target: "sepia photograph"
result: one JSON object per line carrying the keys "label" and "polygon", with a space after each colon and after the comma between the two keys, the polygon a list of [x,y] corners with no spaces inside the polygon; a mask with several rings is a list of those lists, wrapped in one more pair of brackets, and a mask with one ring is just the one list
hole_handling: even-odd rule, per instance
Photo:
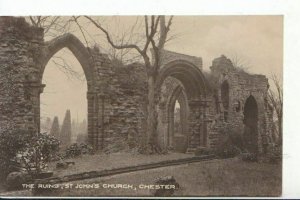
{"label": "sepia photograph", "polygon": [[278,197],[282,196],[283,120],[283,45],[284,15],[98,15],[55,15],[26,16],[0,16],[0,197],[182,197]]}

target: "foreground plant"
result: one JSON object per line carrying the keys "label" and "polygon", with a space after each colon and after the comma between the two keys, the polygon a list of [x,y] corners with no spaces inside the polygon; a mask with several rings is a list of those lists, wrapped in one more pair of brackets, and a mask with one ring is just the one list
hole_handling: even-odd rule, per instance
{"label": "foreground plant", "polygon": [[16,158],[18,162],[20,162],[23,167],[24,165],[25,171],[33,177],[35,177],[41,173],[46,167],[46,162],[50,161],[53,156],[58,152],[59,148],[59,141],[54,136],[48,135],[46,133],[43,133],[32,136],[26,143],[26,146],[20,151],[19,152]]}

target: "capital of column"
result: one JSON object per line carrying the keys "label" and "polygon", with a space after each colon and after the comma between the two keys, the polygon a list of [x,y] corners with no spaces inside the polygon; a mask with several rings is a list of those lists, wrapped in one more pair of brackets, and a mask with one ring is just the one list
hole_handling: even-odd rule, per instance
{"label": "capital of column", "polygon": [[46,85],[47,84],[41,84],[40,82],[34,81],[28,81],[24,82],[24,85],[28,88],[34,89],[33,90],[38,92],[40,94],[41,92],[42,94],[44,89]]}

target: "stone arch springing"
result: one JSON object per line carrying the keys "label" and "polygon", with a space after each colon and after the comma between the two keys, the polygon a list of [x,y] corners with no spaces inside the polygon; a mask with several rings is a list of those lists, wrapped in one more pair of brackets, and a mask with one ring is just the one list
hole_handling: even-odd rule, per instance
{"label": "stone arch springing", "polygon": [[245,148],[249,151],[253,153],[257,153],[258,151],[258,107],[256,99],[251,95],[247,98],[247,99],[244,106],[244,121],[243,119],[244,127],[244,136],[243,134],[244,140]]}
{"label": "stone arch springing", "polygon": [[228,119],[229,103],[230,99],[229,98],[229,85],[227,80],[225,80],[221,85],[221,100],[223,105],[224,111],[224,119],[227,123]]}

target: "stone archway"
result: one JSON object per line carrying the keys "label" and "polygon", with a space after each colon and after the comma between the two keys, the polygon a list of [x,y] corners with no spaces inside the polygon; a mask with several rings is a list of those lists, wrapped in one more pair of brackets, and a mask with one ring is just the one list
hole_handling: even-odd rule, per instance
{"label": "stone archway", "polygon": [[[168,63],[161,68],[158,76],[156,88],[160,91],[162,85],[166,78],[171,77],[177,79],[181,83],[182,87],[181,89],[173,90],[175,91],[169,100],[167,108],[168,110],[168,116],[174,115],[174,106],[175,102],[178,98],[182,98],[181,100],[183,105],[186,105],[185,111],[186,117],[185,127],[187,127],[187,136],[188,140],[187,145],[187,151],[194,149],[200,146],[206,146],[207,138],[206,140],[207,132],[206,134],[207,129],[205,120],[206,110],[206,102],[207,87],[208,85],[200,69],[193,64],[187,61],[183,60],[176,60]],[[172,135],[172,122],[168,119],[170,122],[168,126],[168,135]],[[187,110],[191,110],[194,112],[189,112],[187,115]],[[183,90],[185,95],[181,95]]]}
{"label": "stone archway", "polygon": [[258,151],[258,108],[257,103],[255,99],[251,94],[247,99],[244,106],[244,121],[243,119],[244,125],[244,136],[243,134],[245,148],[250,152],[253,153],[257,153]]}
{"label": "stone archway", "polygon": [[40,117],[40,96],[43,91],[44,86],[42,83],[43,75],[47,64],[52,57],[63,48],[66,48],[71,51],[74,56],[80,64],[84,72],[87,83],[87,109],[88,138],[88,142],[96,148],[99,146],[98,141],[98,135],[97,124],[98,120],[94,121],[98,110],[95,106],[98,100],[97,95],[97,86],[95,80],[94,65],[91,52],[87,49],[77,37],[72,34],[68,33],[53,39],[50,41],[45,43],[42,56],[38,59],[39,67],[39,71],[37,81],[42,86],[38,93],[38,102],[35,110],[36,116]]}
{"label": "stone archway", "polygon": [[203,74],[200,69],[193,64],[188,61],[182,60],[176,60],[170,62],[160,68],[159,75],[158,75],[156,88],[160,88],[162,84],[167,77],[172,77],[180,81],[184,87],[187,95],[189,99],[200,99],[201,97],[205,97],[207,93],[208,84]]}
{"label": "stone archway", "polygon": [[[179,85],[174,91],[172,95],[170,97],[167,103],[167,121],[168,125],[167,134],[168,137],[167,142],[168,140],[167,145],[176,152],[186,152],[188,145],[188,138],[189,140],[188,133],[188,104],[186,95],[183,88]],[[177,101],[180,105],[180,113],[179,111],[180,119],[179,121],[180,125],[180,129],[176,135],[175,132],[175,109]]]}

